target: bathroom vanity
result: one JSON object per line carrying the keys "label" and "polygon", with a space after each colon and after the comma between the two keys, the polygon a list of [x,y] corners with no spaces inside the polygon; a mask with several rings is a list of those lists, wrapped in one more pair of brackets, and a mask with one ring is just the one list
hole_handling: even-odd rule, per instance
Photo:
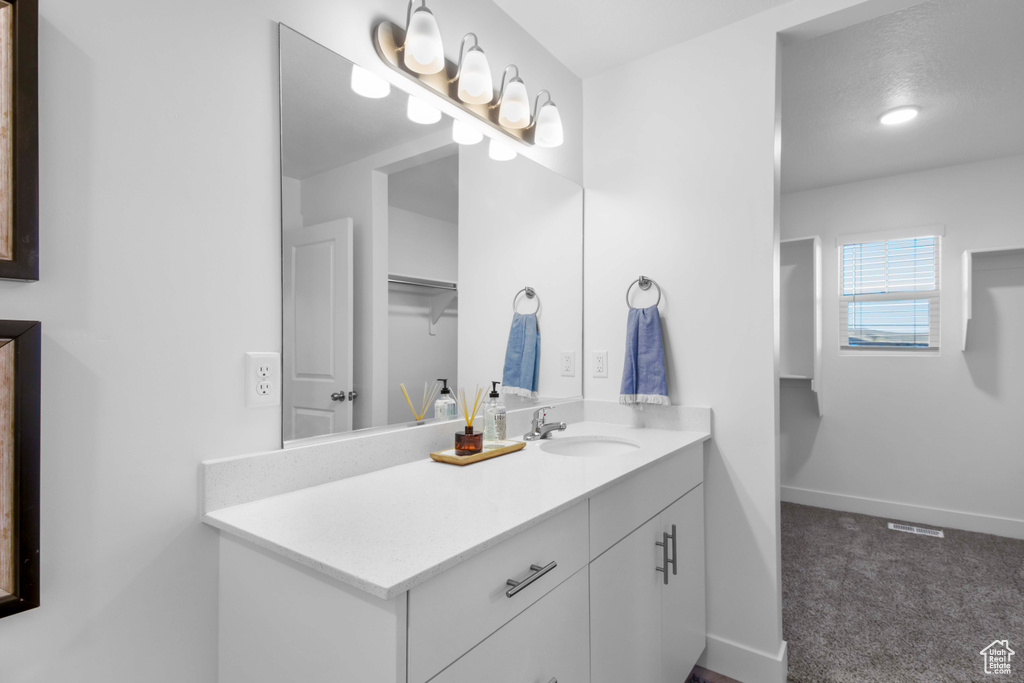
{"label": "bathroom vanity", "polygon": [[703,442],[711,436],[705,431],[645,429],[610,423],[581,422],[548,441],[530,443],[525,450],[463,468],[422,460],[209,512],[203,520],[220,529],[220,682],[256,683],[282,680],[467,683],[683,681],[705,646],[703,479]]}

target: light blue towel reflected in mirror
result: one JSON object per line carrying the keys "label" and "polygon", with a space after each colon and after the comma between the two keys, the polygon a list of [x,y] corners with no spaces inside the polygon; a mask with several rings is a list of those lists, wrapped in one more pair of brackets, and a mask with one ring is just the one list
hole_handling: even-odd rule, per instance
{"label": "light blue towel reflected in mirror", "polygon": [[620,394],[620,404],[651,404],[670,405],[667,388],[660,314],[657,305],[644,308],[630,308],[627,321],[626,350]]}
{"label": "light blue towel reflected in mirror", "polygon": [[538,398],[539,359],[540,353],[540,336],[536,313],[522,314],[514,313],[509,336],[503,373],[502,392],[530,398]]}

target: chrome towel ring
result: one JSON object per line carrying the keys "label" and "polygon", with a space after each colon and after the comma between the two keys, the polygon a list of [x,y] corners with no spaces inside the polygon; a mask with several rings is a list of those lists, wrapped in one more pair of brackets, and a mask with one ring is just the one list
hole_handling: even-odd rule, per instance
{"label": "chrome towel ring", "polygon": [[540,306],[540,300],[535,291],[532,287],[527,286],[520,290],[514,295],[512,305],[513,311],[517,313],[516,304],[520,295],[525,293],[526,299],[537,299],[537,308],[533,313],[538,313]]}
{"label": "chrome towel ring", "polygon": [[633,308],[629,300],[629,294],[633,286],[639,285],[640,289],[644,291],[649,290],[652,285],[656,287],[658,292],[658,298],[654,306],[659,306],[662,298],[662,291],[657,282],[645,276],[641,275],[637,280],[633,281],[627,289],[626,297],[627,307]]}

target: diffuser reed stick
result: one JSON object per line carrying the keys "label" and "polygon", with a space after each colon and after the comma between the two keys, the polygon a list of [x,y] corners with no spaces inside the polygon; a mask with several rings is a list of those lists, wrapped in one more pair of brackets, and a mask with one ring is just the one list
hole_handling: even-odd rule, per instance
{"label": "diffuser reed stick", "polygon": [[476,416],[479,408],[483,391],[478,385],[476,392],[471,413],[468,399],[464,389],[460,389],[460,394],[461,400],[458,402],[463,412],[466,423],[468,427],[472,428]]}
{"label": "diffuser reed stick", "polygon": [[420,410],[418,412],[414,407],[411,401],[408,391],[403,382],[400,386],[411,411],[416,421],[422,421],[427,412],[428,408],[432,405],[439,389],[439,385],[436,381],[432,386],[425,382],[423,392],[423,396]]}

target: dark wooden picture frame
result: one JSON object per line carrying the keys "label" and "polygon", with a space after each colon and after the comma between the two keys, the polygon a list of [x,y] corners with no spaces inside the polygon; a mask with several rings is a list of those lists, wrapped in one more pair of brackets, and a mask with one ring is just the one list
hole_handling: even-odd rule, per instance
{"label": "dark wooden picture frame", "polygon": [[39,278],[38,142],[38,0],[0,0],[0,279],[35,281]]}
{"label": "dark wooden picture frame", "polygon": [[41,325],[37,321],[0,321],[0,618],[39,607],[40,491],[40,383]]}

